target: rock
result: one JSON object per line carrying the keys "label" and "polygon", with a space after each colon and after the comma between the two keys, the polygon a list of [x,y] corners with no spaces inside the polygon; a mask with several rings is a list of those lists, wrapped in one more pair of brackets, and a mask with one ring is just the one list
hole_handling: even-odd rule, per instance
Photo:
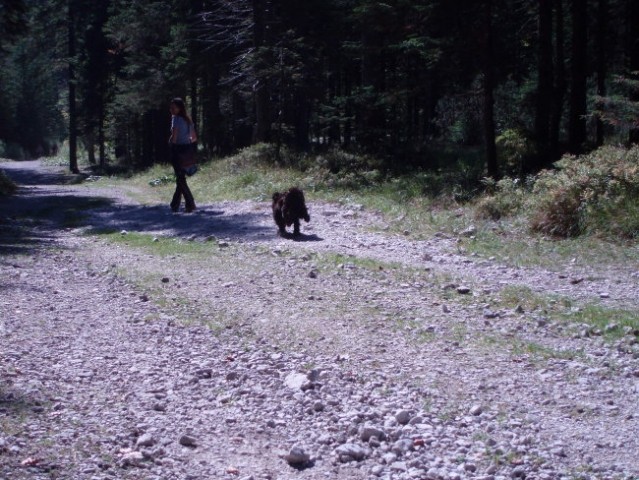
{"label": "rock", "polygon": [[395,420],[401,425],[407,425],[410,421],[413,416],[412,412],[408,410],[399,410],[395,415]]}
{"label": "rock", "polygon": [[511,477],[514,478],[518,478],[525,479],[526,477],[526,472],[524,467],[522,466],[516,466],[511,473]]}
{"label": "rock", "polygon": [[179,440],[180,445],[187,446],[185,447],[195,448],[197,445],[196,439],[191,436],[187,435],[182,435]]}
{"label": "rock", "polygon": [[403,438],[395,442],[391,448],[392,452],[400,456],[413,449],[413,441],[407,438]]}
{"label": "rock", "polygon": [[140,448],[153,446],[156,442],[152,435],[149,433],[145,433],[137,439],[135,446],[139,449]]}
{"label": "rock", "polygon": [[361,461],[365,459],[370,455],[370,451],[368,449],[353,443],[346,443],[341,445],[335,449],[335,453],[339,456],[341,462],[357,461]]}
{"label": "rock", "polygon": [[377,427],[373,426],[363,426],[360,430],[360,439],[365,442],[367,442],[372,438],[370,437],[375,437],[380,440],[384,440],[385,435],[384,431]]}
{"label": "rock", "polygon": [[301,373],[291,373],[285,378],[284,382],[287,387],[293,390],[302,390],[309,382],[307,376]]}
{"label": "rock", "polygon": [[483,411],[483,409],[481,405],[475,405],[470,408],[469,413],[474,416],[480,416]]}
{"label": "rock", "polygon": [[409,469],[408,468],[405,462],[395,462],[390,465],[390,467],[391,471],[400,472],[405,472]]}
{"label": "rock", "polygon": [[467,237],[471,237],[475,235],[476,235],[477,231],[476,227],[474,225],[470,225],[470,226],[460,232],[460,236]]}
{"label": "rock", "polygon": [[120,465],[125,468],[128,467],[141,467],[144,462],[144,457],[142,453],[137,451],[131,451],[133,452],[128,452],[123,455],[120,461]]}
{"label": "rock", "polygon": [[490,309],[487,308],[483,310],[483,314],[484,318],[489,319],[494,319],[498,317],[499,315],[498,313]]}
{"label": "rock", "polygon": [[473,473],[474,472],[477,470],[477,466],[475,464],[471,463],[465,463],[464,465],[464,469],[465,471]]}
{"label": "rock", "polygon": [[457,288],[457,292],[460,294],[469,294],[471,293],[471,289],[469,287],[465,286],[460,286],[458,287]]}
{"label": "rock", "polygon": [[288,454],[283,457],[290,465],[295,466],[305,466],[310,462],[311,458],[309,454],[307,454],[303,448],[299,446],[295,446],[291,448]]}

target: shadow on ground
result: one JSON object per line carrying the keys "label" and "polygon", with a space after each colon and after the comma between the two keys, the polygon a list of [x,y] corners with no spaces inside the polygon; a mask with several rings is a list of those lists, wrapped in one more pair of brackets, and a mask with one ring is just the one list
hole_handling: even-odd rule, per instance
{"label": "shadow on ground", "polygon": [[[0,167],[19,187],[17,193],[10,197],[0,197],[0,254],[24,254],[39,246],[53,244],[57,233],[63,229],[84,227],[88,233],[100,233],[125,230],[145,234],[197,237],[208,237],[212,236],[237,240],[267,241],[276,238],[274,225],[270,227],[270,211],[228,213],[213,206],[200,205],[194,214],[172,213],[167,205],[149,206],[123,203],[92,190],[81,190],[71,185],[77,177],[59,171],[59,167],[46,167],[39,161],[1,163]],[[307,241],[320,240],[316,237],[312,236],[302,239]]]}
{"label": "shadow on ground", "polygon": [[166,206],[114,205],[107,208],[100,208],[91,212],[89,233],[100,233],[125,230],[131,232],[178,236],[203,237],[215,236],[237,240],[241,239],[255,241],[272,239],[275,235],[275,227],[271,228],[262,225],[265,213],[261,212],[245,212],[237,214],[229,214],[215,207],[200,204],[196,213],[187,214],[183,213],[174,213]]}
{"label": "shadow on ground", "polygon": [[26,254],[36,247],[55,244],[56,234],[62,229],[79,227],[88,217],[88,210],[112,203],[108,198],[83,196],[56,189],[38,189],[26,187],[21,187],[18,193],[8,198],[0,198],[0,255],[7,254]]}

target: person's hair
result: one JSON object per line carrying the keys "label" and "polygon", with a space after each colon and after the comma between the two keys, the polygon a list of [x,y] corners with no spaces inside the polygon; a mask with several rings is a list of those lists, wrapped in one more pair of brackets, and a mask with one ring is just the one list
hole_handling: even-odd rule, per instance
{"label": "person's hair", "polygon": [[170,103],[178,107],[178,116],[182,117],[186,120],[189,125],[193,123],[192,119],[191,119],[186,110],[185,102],[184,102],[182,98],[176,97],[172,99]]}

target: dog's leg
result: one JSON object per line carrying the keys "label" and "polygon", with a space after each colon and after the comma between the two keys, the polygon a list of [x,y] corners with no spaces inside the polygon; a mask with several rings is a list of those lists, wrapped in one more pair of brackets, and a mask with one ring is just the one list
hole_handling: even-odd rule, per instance
{"label": "dog's leg", "polygon": [[294,228],[293,235],[295,236],[299,236],[300,234],[300,224],[299,219],[296,218],[294,221]]}
{"label": "dog's leg", "polygon": [[273,217],[276,224],[278,228],[279,234],[282,236],[286,236],[286,230],[285,221],[282,214],[281,209],[279,208],[274,207],[273,212]]}

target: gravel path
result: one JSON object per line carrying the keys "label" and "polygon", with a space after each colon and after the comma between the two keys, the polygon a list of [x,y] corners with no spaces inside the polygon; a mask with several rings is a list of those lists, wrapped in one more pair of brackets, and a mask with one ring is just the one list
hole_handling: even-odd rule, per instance
{"label": "gravel path", "polygon": [[311,219],[300,242],[278,238],[267,203],[227,202],[198,206],[198,214],[172,214],[166,205],[139,206],[122,192],[84,184],[70,185],[57,170],[35,162],[4,162],[0,166],[22,185],[17,196],[0,203],[0,479],[388,479],[639,479],[639,332],[629,330],[620,340],[606,341],[597,329],[565,322],[539,309],[506,308],[500,299],[504,288],[520,287],[543,296],[560,295],[578,304],[592,302],[637,311],[638,265],[626,264],[614,268],[565,266],[555,272],[507,267],[494,260],[460,255],[456,238],[440,235],[424,242],[385,233],[383,218],[369,211],[309,201]]}

